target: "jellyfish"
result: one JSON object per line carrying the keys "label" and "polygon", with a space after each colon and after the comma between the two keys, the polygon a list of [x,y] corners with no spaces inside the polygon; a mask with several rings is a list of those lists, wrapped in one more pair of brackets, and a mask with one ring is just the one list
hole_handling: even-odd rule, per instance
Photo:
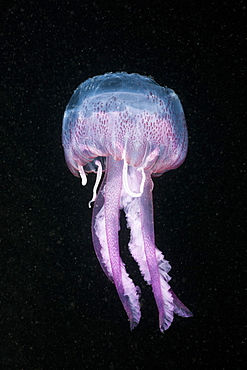
{"label": "jellyfish", "polygon": [[151,78],[134,73],[118,72],[96,76],[85,81],[75,90],[66,108],[63,120],[62,139],[66,163],[73,175],[80,177],[83,187],[87,182],[87,173],[96,172],[96,179],[89,207],[94,203],[92,218],[92,238],[96,255],[105,274],[115,285],[119,297],[127,314],[132,330],[139,322],[141,317],[140,302],[140,289],[130,277],[120,256],[119,236],[120,224],[120,210],[124,211],[130,232],[129,251],[137,263],[144,279],[152,288],[159,314],[159,327],[162,332],[170,327],[175,313],[183,317],[189,317],[193,314],[177,297],[169,285],[171,266],[162,253],[155,245],[152,192],[153,188],[152,176],[160,176],[165,172],[180,166],[186,157],[188,142],[187,131],[183,109],[179,99],[173,90],[159,85]]}

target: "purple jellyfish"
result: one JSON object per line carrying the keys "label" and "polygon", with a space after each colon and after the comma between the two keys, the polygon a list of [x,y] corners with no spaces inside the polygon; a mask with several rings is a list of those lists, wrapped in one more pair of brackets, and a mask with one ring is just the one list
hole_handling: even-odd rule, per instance
{"label": "purple jellyfish", "polygon": [[[171,268],[169,263],[155,245],[152,194],[153,184],[151,176],[159,176],[169,170],[179,167],[186,157],[188,141],[186,125],[182,106],[178,97],[173,90],[159,86],[152,78],[133,73],[109,73],[88,79],[75,90],[64,113],[62,138],[66,162],[71,172],[76,176],[81,177],[82,185],[86,185],[87,181],[86,173],[97,172],[91,203],[95,201],[92,220],[92,235],[95,252],[103,270],[109,279],[114,283],[130,322],[131,330],[139,323],[141,316],[139,299],[140,289],[136,287],[126,271],[125,266],[121,259],[119,249],[120,209],[124,210],[130,232],[129,249],[147,283],[151,284],[159,313],[159,326],[161,331],[168,329],[173,320],[174,313],[189,318],[192,314],[177,297],[171,289],[168,282],[171,278],[168,274]],[[97,195],[97,189],[104,170],[105,174]]]}

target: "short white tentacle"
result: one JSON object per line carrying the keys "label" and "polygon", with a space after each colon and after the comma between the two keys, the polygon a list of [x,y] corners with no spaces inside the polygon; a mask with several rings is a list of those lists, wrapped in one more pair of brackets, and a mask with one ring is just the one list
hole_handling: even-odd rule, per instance
{"label": "short white tentacle", "polygon": [[141,196],[143,192],[144,185],[146,176],[145,177],[145,173],[142,167],[140,170],[142,174],[142,178],[140,186],[140,191],[137,193],[133,192],[130,188],[128,182],[128,165],[125,159],[124,158],[123,175],[123,182],[124,188],[128,195],[129,195],[132,197],[136,198]]}
{"label": "short white tentacle", "polygon": [[96,179],[93,189],[93,196],[88,205],[89,208],[91,208],[91,203],[95,201],[97,195],[97,191],[102,175],[102,171],[103,173],[101,162],[98,160],[96,160],[95,163],[98,167],[97,176],[96,174]]}
{"label": "short white tentacle", "polygon": [[78,168],[81,179],[82,186],[85,186],[87,183],[87,179],[83,166],[78,166]]}

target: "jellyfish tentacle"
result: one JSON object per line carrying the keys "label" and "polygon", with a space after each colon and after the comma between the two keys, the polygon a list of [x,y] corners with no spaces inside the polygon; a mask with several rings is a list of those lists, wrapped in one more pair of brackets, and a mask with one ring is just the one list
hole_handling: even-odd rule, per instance
{"label": "jellyfish tentacle", "polygon": [[123,185],[124,187],[126,192],[132,197],[140,197],[142,194],[145,181],[145,173],[143,169],[144,168],[138,169],[141,173],[142,175],[142,179],[140,183],[139,190],[138,192],[134,192],[130,189],[128,179],[128,169],[132,167],[128,165],[125,159],[124,158],[123,175]]}
{"label": "jellyfish tentacle", "polygon": [[168,274],[171,268],[168,262],[163,257],[163,255],[155,246],[153,215],[152,190],[153,185],[150,173],[146,175],[146,180],[142,197],[140,199],[140,209],[142,228],[142,232],[144,243],[144,248],[151,280],[152,287],[159,313],[159,325],[162,332],[170,327],[173,320],[174,313],[184,317],[190,317],[192,314],[183,303],[179,300],[171,289],[168,283],[171,278]]}
{"label": "jellyfish tentacle", "polygon": [[82,186],[85,186],[87,183],[87,179],[83,166],[78,166],[78,168],[81,179]]}
{"label": "jellyfish tentacle", "polygon": [[[173,320],[174,313],[184,317],[190,317],[192,314],[183,303],[179,300],[171,289],[168,283],[171,278],[168,274],[171,268],[169,262],[165,260],[161,251],[155,246],[153,220],[152,195],[152,190],[153,184],[151,179],[151,175],[147,172],[145,185],[143,195],[138,198],[133,198],[122,189],[121,201],[121,205],[125,212],[128,226],[131,230],[129,248],[132,255],[138,264],[141,272],[146,282],[152,286],[153,291],[159,312],[160,330],[163,331],[168,329]],[[129,175],[133,189],[138,188],[141,180],[140,173],[136,169],[132,167]]]}
{"label": "jellyfish tentacle", "polygon": [[97,176],[96,174],[96,179],[93,189],[93,196],[88,205],[89,208],[91,208],[91,202],[92,204],[95,200],[97,195],[97,191],[100,181],[102,177],[103,170],[102,169],[102,165],[100,161],[98,160],[96,160],[95,163],[98,167]]}
{"label": "jellyfish tentacle", "polygon": [[122,183],[122,179],[123,161],[116,161],[111,157],[107,157],[107,173],[100,191],[96,199],[94,207],[96,210],[94,214],[92,230],[95,250],[100,263],[104,271],[110,280],[114,282],[120,299],[129,318],[131,330],[139,323],[141,317],[139,299],[139,288],[135,286],[133,282],[130,278],[120,257],[118,236],[119,226],[119,220],[120,198]]}

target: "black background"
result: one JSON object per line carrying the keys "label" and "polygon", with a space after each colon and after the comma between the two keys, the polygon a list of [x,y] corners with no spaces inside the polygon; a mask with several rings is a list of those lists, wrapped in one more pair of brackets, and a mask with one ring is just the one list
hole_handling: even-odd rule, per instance
{"label": "black background", "polygon": [[[212,1],[96,1],[11,1],[1,2],[1,120],[1,145],[3,164],[2,199],[0,307],[0,360],[2,369],[181,369],[185,368],[206,369],[243,369],[244,329],[245,304],[243,299],[244,261],[246,250],[244,242],[245,229],[243,199],[243,178],[246,152],[242,140],[246,123],[245,105],[245,75],[244,45],[246,38],[244,2]],[[158,315],[150,287],[145,286],[136,266],[126,249],[128,235],[123,221],[123,230],[120,234],[123,258],[132,277],[142,290],[142,319],[138,327],[130,332],[127,318],[114,287],[104,275],[95,256],[91,239],[91,212],[86,205],[91,198],[94,175],[89,176],[88,187],[82,188],[79,180],[71,175],[65,164],[61,142],[61,124],[64,110],[75,88],[86,79],[98,74],[123,70],[153,76],[158,83],[174,89],[181,99],[185,111],[189,133],[189,150],[186,161],[180,168],[155,179],[154,200],[156,243],[171,263],[172,288],[194,314],[194,318],[184,319],[176,317],[170,329],[163,334],[158,331]]]}

